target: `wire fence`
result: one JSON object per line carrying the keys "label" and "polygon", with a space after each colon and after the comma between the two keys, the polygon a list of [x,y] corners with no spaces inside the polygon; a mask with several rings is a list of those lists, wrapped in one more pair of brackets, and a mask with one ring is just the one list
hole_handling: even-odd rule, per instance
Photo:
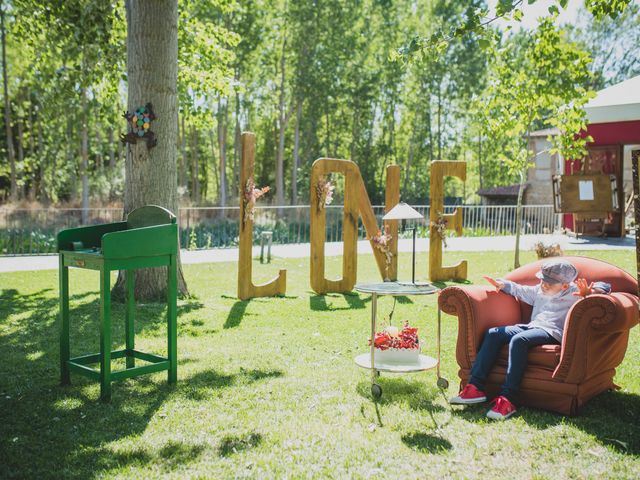
{"label": "wire fence", "polygon": [[[60,230],[79,226],[120,221],[124,215],[121,208],[100,208],[82,209],[76,208],[16,209],[0,208],[0,255],[30,255],[54,253],[56,248],[56,233]],[[192,249],[222,248],[237,246],[239,230],[239,207],[184,207],[179,209],[178,216],[181,248]],[[272,232],[273,243],[280,244],[308,243],[310,239],[310,209],[308,205],[288,206],[268,206],[256,205],[254,217],[254,239],[258,241],[263,230]],[[482,236],[511,235],[515,233],[516,217],[516,206],[457,205],[444,207],[444,213],[451,213],[456,207],[462,211],[463,236]],[[553,205],[524,205],[522,220],[522,233],[538,234],[551,233],[560,226],[560,215],[553,213]],[[328,205],[326,209],[326,241],[341,241],[343,226],[343,205]],[[428,236],[428,221],[431,208],[427,205],[413,206],[424,218],[418,221],[418,234],[423,237]],[[372,208],[379,226],[383,224],[384,206],[377,205]],[[367,236],[363,225],[359,222],[358,237],[363,240]]]}

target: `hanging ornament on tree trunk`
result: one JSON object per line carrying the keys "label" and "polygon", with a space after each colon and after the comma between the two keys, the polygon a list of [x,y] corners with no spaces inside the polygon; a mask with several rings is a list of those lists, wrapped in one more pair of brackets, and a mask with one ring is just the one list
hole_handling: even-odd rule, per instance
{"label": "hanging ornament on tree trunk", "polygon": [[122,116],[127,119],[128,125],[128,133],[120,135],[123,145],[127,143],[134,144],[141,140],[145,140],[147,144],[147,148],[150,149],[157,145],[157,140],[154,133],[150,128],[151,123],[156,117],[153,111],[151,103],[147,103],[146,105],[138,108],[134,113],[126,112]]}

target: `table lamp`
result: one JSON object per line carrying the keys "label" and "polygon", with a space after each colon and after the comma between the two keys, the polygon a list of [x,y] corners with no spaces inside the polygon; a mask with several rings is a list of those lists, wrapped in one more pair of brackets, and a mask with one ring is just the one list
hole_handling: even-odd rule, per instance
{"label": "table lamp", "polygon": [[[383,216],[383,220],[411,220],[421,219],[424,217],[409,205],[401,201]],[[412,280],[411,284],[415,285],[415,264],[416,242],[416,227],[414,224],[413,229],[413,238],[412,261]]]}

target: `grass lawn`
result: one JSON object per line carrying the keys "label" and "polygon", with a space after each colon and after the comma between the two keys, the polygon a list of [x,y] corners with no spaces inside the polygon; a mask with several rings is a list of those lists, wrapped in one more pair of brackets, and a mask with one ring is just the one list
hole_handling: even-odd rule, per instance
{"label": "grass lawn", "polygon": [[[57,271],[0,274],[0,478],[191,478],[563,478],[640,479],[640,328],[633,329],[625,360],[616,373],[616,381],[623,389],[593,398],[579,417],[571,418],[523,407],[515,418],[499,423],[485,419],[486,406],[450,407],[445,399],[458,391],[455,351],[457,324],[452,317],[443,316],[443,374],[451,383],[444,395],[436,386],[436,371],[380,378],[385,395],[377,405],[371,400],[368,371],[357,368],[352,358],[366,351],[369,332],[370,306],[369,295],[316,295],[310,290],[308,259],[275,259],[271,265],[254,264],[254,282],[267,281],[281,267],[287,268],[287,297],[236,300],[236,264],[186,265],[185,273],[193,298],[179,302],[178,383],[174,388],[166,384],[166,372],[114,383],[112,402],[100,403],[98,384],[72,373],[72,387],[59,386]],[[71,271],[72,356],[98,351],[98,277],[96,272]],[[428,355],[436,356],[436,296],[400,299],[393,320],[408,319],[418,327]],[[137,309],[137,348],[162,354],[165,350],[164,307],[143,304]],[[500,276],[511,269],[513,253],[459,253],[447,253],[445,264],[467,257],[471,282],[482,282],[481,274]],[[635,251],[589,252],[635,274]],[[359,256],[359,281],[379,281],[372,256]],[[114,347],[122,348],[124,337],[122,305],[114,305]],[[387,315],[394,301],[384,296],[379,303],[379,316]],[[328,258],[328,274],[338,276],[341,258]],[[426,254],[418,256],[418,274],[426,275]],[[401,272],[410,272],[410,256],[400,256]],[[533,252],[524,253],[523,263],[534,260]]]}

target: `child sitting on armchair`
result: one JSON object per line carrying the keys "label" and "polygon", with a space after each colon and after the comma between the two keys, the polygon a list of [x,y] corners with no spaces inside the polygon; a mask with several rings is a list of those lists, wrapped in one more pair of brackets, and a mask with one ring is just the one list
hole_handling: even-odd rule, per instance
{"label": "child sitting on armchair", "polygon": [[450,404],[472,404],[484,402],[487,398],[484,392],[484,384],[494,364],[503,345],[509,344],[508,366],[504,384],[500,393],[493,401],[493,406],[487,413],[488,418],[502,420],[510,417],[517,411],[513,403],[527,365],[528,350],[535,346],[545,344],[560,344],[568,311],[579,298],[595,293],[611,293],[611,286],[604,282],[587,283],[585,279],[577,279],[577,269],[573,264],[565,260],[553,260],[543,264],[540,271],[535,275],[542,281],[536,286],[525,286],[503,279],[484,278],[498,290],[513,296],[521,301],[533,306],[530,323],[492,328],[487,331],[471,370],[471,376],[468,383],[457,396],[450,399]]}

